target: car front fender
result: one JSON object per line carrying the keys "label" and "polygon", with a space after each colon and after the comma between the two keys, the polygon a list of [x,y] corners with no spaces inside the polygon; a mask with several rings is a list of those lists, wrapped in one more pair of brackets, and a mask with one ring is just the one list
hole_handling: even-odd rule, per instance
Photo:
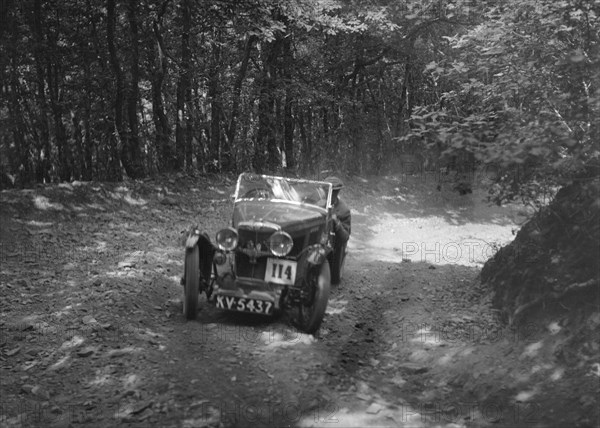
{"label": "car front fender", "polygon": [[210,277],[214,257],[216,249],[206,232],[201,232],[198,228],[192,227],[188,233],[185,244],[186,251],[190,250],[197,246],[199,247],[200,267],[201,273],[204,279],[208,280]]}
{"label": "car front fender", "polygon": [[192,249],[198,242],[201,235],[200,231],[197,229],[191,230],[188,234],[185,244],[186,249]]}

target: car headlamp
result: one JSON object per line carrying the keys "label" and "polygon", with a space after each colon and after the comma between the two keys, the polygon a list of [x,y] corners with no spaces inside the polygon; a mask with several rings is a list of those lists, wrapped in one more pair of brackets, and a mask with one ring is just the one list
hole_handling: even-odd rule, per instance
{"label": "car headlamp", "polygon": [[233,228],[229,227],[221,230],[216,234],[216,240],[218,247],[222,250],[226,251],[230,251],[236,248],[238,243],[238,235],[237,231]]}
{"label": "car headlamp", "polygon": [[274,255],[279,257],[283,257],[289,254],[293,247],[293,241],[291,237],[288,233],[281,231],[276,231],[269,239],[269,247],[271,251]]}

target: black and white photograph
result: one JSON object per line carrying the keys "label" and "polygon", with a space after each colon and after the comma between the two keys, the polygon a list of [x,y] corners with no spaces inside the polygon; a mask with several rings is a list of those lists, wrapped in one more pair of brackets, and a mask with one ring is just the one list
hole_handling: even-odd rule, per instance
{"label": "black and white photograph", "polygon": [[0,428],[156,427],[167,428],[600,428],[600,0],[0,0]]}

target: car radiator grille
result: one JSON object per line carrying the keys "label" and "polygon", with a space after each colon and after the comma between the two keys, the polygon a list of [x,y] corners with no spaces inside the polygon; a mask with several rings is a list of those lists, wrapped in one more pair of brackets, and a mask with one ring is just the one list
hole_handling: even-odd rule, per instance
{"label": "car radiator grille", "polygon": [[[266,268],[267,257],[258,257],[255,264],[250,262],[250,257],[237,251],[236,254],[236,275],[240,277],[246,277],[264,280]],[[256,247],[260,244],[262,251],[269,251],[268,243],[270,236],[276,231],[264,228],[257,230],[242,227],[238,228],[239,244],[239,248],[248,248],[250,245]],[[304,234],[292,237],[294,245],[292,250],[288,256],[291,257],[297,257],[301,251],[305,246],[314,244],[318,242],[323,229],[322,227],[308,235]]]}
{"label": "car radiator grille", "polygon": [[250,259],[247,255],[240,253],[236,253],[236,272],[237,276],[264,280],[265,276],[267,257],[261,257],[256,259],[256,263],[250,263]]}
{"label": "car radiator grille", "polygon": [[[250,263],[250,257],[244,254],[237,252],[236,255],[236,275],[240,277],[247,277],[257,279],[264,279],[266,268],[266,257],[260,257],[256,259],[256,263]],[[249,228],[238,228],[239,244],[240,248],[248,248],[250,244],[255,247],[260,246],[262,250],[268,250],[268,242],[269,238],[276,230],[266,229],[256,230]]]}

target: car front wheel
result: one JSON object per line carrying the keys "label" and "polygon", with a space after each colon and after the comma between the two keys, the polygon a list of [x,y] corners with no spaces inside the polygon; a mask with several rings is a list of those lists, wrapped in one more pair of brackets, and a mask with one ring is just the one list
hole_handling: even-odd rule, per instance
{"label": "car front wheel", "polygon": [[197,245],[190,249],[186,249],[185,264],[184,302],[183,307],[184,317],[189,320],[197,319],[196,318],[198,307],[199,288],[200,282],[199,253],[199,249]]}
{"label": "car front wheel", "polygon": [[299,308],[299,327],[305,332],[309,334],[315,333],[319,328],[322,322],[326,309],[329,297],[331,280],[330,269],[327,259],[319,266],[312,267],[305,281],[302,301]]}

